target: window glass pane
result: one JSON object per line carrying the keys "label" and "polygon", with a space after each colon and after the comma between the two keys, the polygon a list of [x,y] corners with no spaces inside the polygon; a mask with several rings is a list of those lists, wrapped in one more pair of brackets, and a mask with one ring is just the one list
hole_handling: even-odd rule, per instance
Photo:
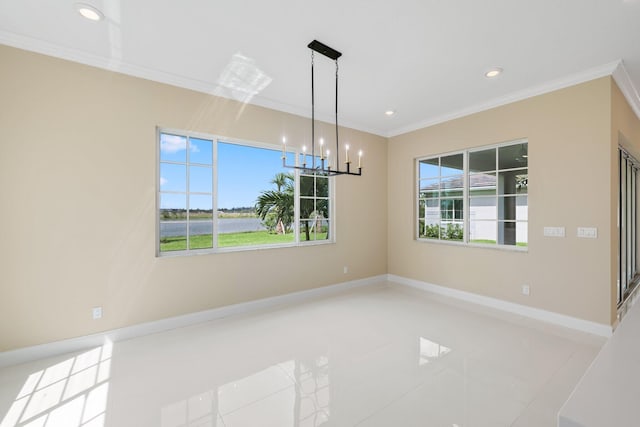
{"label": "window glass pane", "polygon": [[469,196],[490,195],[496,195],[496,178],[495,173],[484,173],[482,174],[473,174],[469,176]]}
{"label": "window glass pane", "polygon": [[428,225],[435,225],[439,224],[441,218],[440,213],[440,200],[426,200],[426,207],[425,216],[423,217]]}
{"label": "window glass pane", "polygon": [[528,174],[526,169],[525,171],[521,171],[521,173],[518,173],[515,178],[516,182],[516,193],[519,194],[527,194],[528,192]]}
{"label": "window glass pane", "polygon": [[516,245],[519,246],[524,247],[528,246],[528,222],[516,222]]}
{"label": "window glass pane", "polygon": [[492,171],[496,170],[496,149],[487,149],[489,150],[475,151],[469,153],[469,172],[472,173],[477,172]]}
{"label": "window glass pane", "polygon": [[160,228],[159,232],[160,236],[160,251],[166,251],[185,250],[187,245],[186,240],[187,231],[186,198],[186,194],[167,194],[161,193],[160,198]]}
{"label": "window glass pane", "polygon": [[527,143],[521,143],[523,144],[518,144],[501,147],[498,149],[499,169],[523,168],[528,166],[528,152]]}
{"label": "window glass pane", "polygon": [[463,173],[463,153],[453,155],[441,157],[441,176],[459,175]]}
{"label": "window glass pane", "polygon": [[476,221],[472,219],[469,225],[470,226],[469,233],[469,239],[470,243],[497,244],[497,221]]}
{"label": "window glass pane", "polygon": [[301,198],[300,201],[300,218],[302,219],[306,219],[310,218],[315,209],[315,203],[314,199],[310,198]]}
{"label": "window glass pane", "polygon": [[498,221],[498,243],[505,245],[516,245],[516,222],[510,222]]}
{"label": "window glass pane", "polygon": [[175,191],[186,192],[186,166],[184,165],[161,163],[160,166],[160,191]]}
{"label": "window glass pane", "polygon": [[160,222],[160,251],[163,252],[168,251],[185,250],[187,247],[187,240],[186,236],[187,232],[187,222],[171,222]]}
{"label": "window glass pane", "polygon": [[528,176],[526,170],[514,170],[506,172],[499,172],[498,181],[499,194],[526,194],[528,189]]}
{"label": "window glass pane", "polygon": [[423,230],[423,235],[421,236],[425,238],[436,239],[440,239],[440,222],[432,223],[428,223],[427,221]]}
{"label": "window glass pane", "polygon": [[319,199],[316,201],[316,205],[315,216],[313,217],[322,218],[329,218],[329,201],[326,199]]}
{"label": "window glass pane", "polygon": [[315,196],[318,197],[325,197],[325,198],[329,196],[329,181],[327,177],[316,177],[316,192]]}
{"label": "window glass pane", "polygon": [[163,161],[186,162],[186,152],[187,138],[183,136],[172,135],[170,134],[160,133],[160,160]]}
{"label": "window glass pane", "polygon": [[190,192],[212,193],[213,177],[213,169],[208,167],[192,166],[189,169],[190,173],[190,177],[189,182]]}
{"label": "window glass pane", "polygon": [[516,196],[516,220],[521,221],[528,221],[528,196]]}
{"label": "window glass pane", "polygon": [[470,220],[493,220],[497,219],[497,208],[496,204],[497,202],[495,197],[473,197],[469,199],[469,210]]}
{"label": "window glass pane", "polygon": [[160,221],[174,221],[185,220],[187,219],[186,210],[186,194],[181,194],[161,193],[160,198]]}
{"label": "window glass pane", "polygon": [[435,178],[439,176],[439,158],[429,159],[419,161],[420,171],[419,177],[422,179],[429,178]]}
{"label": "window glass pane", "polygon": [[498,219],[512,221],[516,220],[516,197],[512,196],[498,196]]}
{"label": "window glass pane", "polygon": [[[269,245],[292,242],[295,236],[293,232],[295,176],[288,170],[282,167],[281,150],[256,147],[225,142],[218,142],[217,147],[218,159],[217,163],[218,189],[218,228],[217,243],[220,248],[231,247]],[[237,167],[242,164],[242,168]]]}
{"label": "window glass pane", "polygon": [[300,178],[300,195],[303,196],[308,196],[312,197],[314,194],[314,178],[311,176],[307,176],[301,175]]}
{"label": "window glass pane", "polygon": [[441,197],[459,197],[463,196],[463,190],[461,189],[456,189],[452,190],[443,190],[441,193]]}
{"label": "window glass pane", "polygon": [[462,199],[444,199],[440,201],[440,213],[442,220],[454,220],[461,221],[463,218],[463,203]]}
{"label": "window glass pane", "polygon": [[198,220],[207,220],[211,221],[213,219],[212,200],[212,196],[208,195],[189,195],[189,217],[191,221]]}
{"label": "window glass pane", "polygon": [[440,184],[441,189],[453,189],[462,190],[463,188],[463,177],[462,175],[458,175],[450,177],[446,178],[441,179],[441,186]]}
{"label": "window glass pane", "polygon": [[207,221],[199,220],[189,222],[189,249],[198,249],[211,248],[213,245],[213,222],[210,220]]}
{"label": "window glass pane", "polygon": [[212,158],[213,160],[212,152],[213,142],[210,140],[201,139],[197,138],[190,138],[190,154],[190,163],[195,163],[208,165],[212,165]]}
{"label": "window glass pane", "polygon": [[440,224],[440,204],[438,200],[419,200],[419,209],[418,218],[422,221],[429,225]]}
{"label": "window glass pane", "polygon": [[440,237],[442,240],[461,241],[463,240],[463,228],[462,223],[454,222],[448,222],[442,221],[441,224]]}
{"label": "window glass pane", "polygon": [[326,240],[330,237],[328,235],[329,225],[329,221],[325,219],[308,219],[300,221],[300,241],[309,241]]}
{"label": "window glass pane", "polygon": [[464,180],[462,175],[458,175],[442,179],[440,184],[441,190],[440,197],[459,197],[463,195],[463,184]]}
{"label": "window glass pane", "polygon": [[426,237],[425,226],[425,221],[421,219],[418,222],[418,237],[421,238],[422,238]]}
{"label": "window glass pane", "polygon": [[420,181],[420,198],[437,198],[439,195],[439,179],[427,179]]}

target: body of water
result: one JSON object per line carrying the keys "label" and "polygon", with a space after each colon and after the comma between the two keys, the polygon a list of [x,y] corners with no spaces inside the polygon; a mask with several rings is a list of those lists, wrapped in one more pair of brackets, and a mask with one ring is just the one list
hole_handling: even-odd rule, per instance
{"label": "body of water", "polygon": [[[259,218],[223,218],[218,220],[218,233],[229,233],[266,230]],[[174,221],[176,222],[161,222],[160,227],[160,233],[161,237],[178,236],[186,236],[186,222]],[[212,221],[202,220],[190,221],[190,235],[212,234]]]}

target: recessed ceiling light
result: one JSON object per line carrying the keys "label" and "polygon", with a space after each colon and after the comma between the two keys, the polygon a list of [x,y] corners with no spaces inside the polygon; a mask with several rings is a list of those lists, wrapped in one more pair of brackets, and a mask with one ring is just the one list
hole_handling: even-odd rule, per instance
{"label": "recessed ceiling light", "polygon": [[95,7],[91,5],[83,3],[76,3],[75,5],[76,9],[80,15],[89,20],[94,21],[99,21],[104,18],[104,14],[99,10]]}
{"label": "recessed ceiling light", "polygon": [[493,78],[499,76],[503,71],[503,69],[499,67],[494,67],[485,72],[485,77],[489,78]]}
{"label": "recessed ceiling light", "polygon": [[386,110],[385,113],[385,115],[389,116],[393,116],[395,113],[395,111],[393,110]]}

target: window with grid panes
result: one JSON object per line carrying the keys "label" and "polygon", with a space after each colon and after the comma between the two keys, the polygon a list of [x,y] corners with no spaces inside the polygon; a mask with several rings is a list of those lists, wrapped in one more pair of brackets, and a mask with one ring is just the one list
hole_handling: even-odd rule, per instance
{"label": "window with grid panes", "polygon": [[457,153],[417,159],[418,190],[417,219],[417,239],[422,240],[444,240],[475,244],[498,245],[524,247],[528,246],[528,143],[522,140],[496,146],[479,148]]}

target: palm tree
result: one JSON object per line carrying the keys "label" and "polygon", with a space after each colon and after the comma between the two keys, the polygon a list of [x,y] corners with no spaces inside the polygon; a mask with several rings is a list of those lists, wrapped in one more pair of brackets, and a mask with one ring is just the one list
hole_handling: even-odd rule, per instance
{"label": "palm tree", "polygon": [[276,220],[276,224],[282,222],[284,230],[290,229],[294,219],[294,176],[290,173],[277,173],[270,183],[277,185],[277,190],[270,190],[264,191],[259,195],[255,205],[256,214],[264,221],[270,213],[274,213]]}
{"label": "palm tree", "polygon": [[[270,182],[276,186],[277,190],[267,190],[260,193],[255,206],[256,214],[264,221],[271,216],[275,217],[275,224],[282,222],[284,230],[290,229],[294,221],[294,187],[295,179],[292,173],[277,173]],[[303,224],[306,242],[311,240],[311,224],[320,224],[322,219],[328,218],[328,201],[316,197],[326,197],[328,193],[328,179],[324,177],[305,176],[300,176],[300,218]]]}

